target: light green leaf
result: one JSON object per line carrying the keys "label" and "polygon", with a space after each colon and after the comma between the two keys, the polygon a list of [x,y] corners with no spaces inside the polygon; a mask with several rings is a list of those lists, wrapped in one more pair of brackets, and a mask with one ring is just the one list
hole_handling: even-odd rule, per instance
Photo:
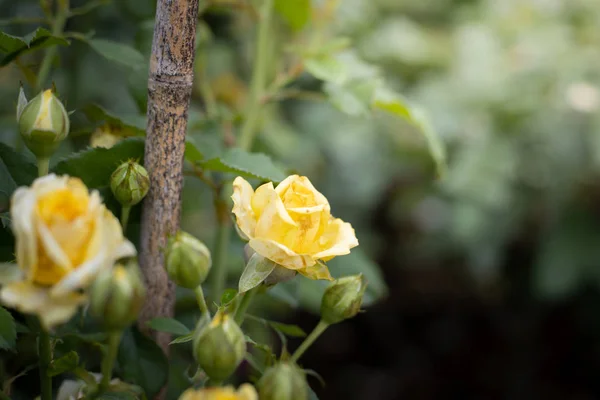
{"label": "light green leaf", "polygon": [[193,340],[194,336],[194,331],[192,331],[187,334],[178,337],[169,343],[171,344],[169,345],[175,344],[179,344],[189,342]]}
{"label": "light green leaf", "polygon": [[297,31],[302,29],[310,19],[311,8],[311,4],[310,0],[275,0],[275,5],[274,3],[275,10],[288,24],[293,30]]}
{"label": "light green leaf", "polygon": [[121,378],[125,381],[140,386],[145,392],[148,398],[153,398],[165,384],[167,380],[169,372],[169,363],[161,349],[153,340],[133,329],[125,331],[119,348],[118,357],[118,362],[121,373]]}
{"label": "light green leaf", "polygon": [[139,135],[144,135],[146,128],[146,116],[139,114],[128,114],[122,115],[111,112],[96,104],[90,104],[82,110],[87,117],[89,119],[93,122],[106,122],[124,128],[130,129],[132,134]]}
{"label": "light green leaf", "polygon": [[43,28],[37,28],[35,31],[28,34],[23,37],[17,37],[0,32],[0,52],[7,54],[0,62],[0,67],[6,65],[19,56],[35,50],[55,45],[61,45],[68,46],[70,42],[63,38],[52,35],[51,32]]}
{"label": "light green leaf", "polygon": [[304,62],[305,69],[315,77],[326,82],[331,82],[339,84],[343,83],[347,78],[347,71],[343,63],[330,54],[320,54],[305,59]]}
{"label": "light green leaf", "polygon": [[202,167],[209,170],[233,173],[241,176],[245,178],[254,178],[276,182],[282,181],[285,177],[285,173],[275,166],[269,157],[261,153],[249,153],[237,148],[233,148],[225,152],[222,156],[210,159],[201,163]]}
{"label": "light green leaf", "polygon": [[22,278],[23,274],[22,270],[19,268],[17,264],[9,263],[0,263],[0,285],[5,285],[11,282],[18,280]]}
{"label": "light green leaf", "polygon": [[356,79],[342,83],[344,84],[327,83],[324,88],[325,91],[328,95],[330,102],[337,108],[344,113],[351,116],[360,116],[364,117],[370,115],[372,110],[372,106],[376,90],[381,83],[378,79]]}
{"label": "light green leaf", "polygon": [[300,338],[308,336],[299,326],[291,324],[286,324],[278,322],[269,321],[269,325],[274,329],[279,331],[287,336],[292,337],[298,337]]}
{"label": "light green leaf", "polygon": [[255,253],[248,262],[239,280],[239,293],[243,293],[257,286],[264,281],[277,265],[275,263],[265,258],[257,253]]}
{"label": "light green leaf", "polygon": [[15,322],[11,314],[7,310],[0,306],[0,349],[10,349],[14,348],[16,340],[16,329]]}
{"label": "light green leaf", "polygon": [[89,44],[94,50],[107,59],[114,62],[136,70],[141,70],[146,64],[144,56],[139,51],[132,47],[125,44],[103,39],[93,39],[88,41]]}
{"label": "light green leaf", "polygon": [[439,176],[444,176],[447,169],[445,148],[441,139],[437,133],[433,128],[425,111],[418,107],[409,105],[407,101],[397,94],[382,88],[377,93],[373,105],[376,108],[401,118],[419,130],[425,138],[428,145],[429,151],[436,165]]}
{"label": "light green leaf", "polygon": [[187,327],[177,320],[172,318],[167,318],[159,317],[148,321],[147,325],[152,329],[158,331],[171,333],[177,335],[186,335],[190,333],[190,331]]}
{"label": "light green leaf", "polygon": [[75,351],[71,351],[59,358],[52,361],[47,371],[47,375],[51,377],[56,376],[63,373],[71,371],[77,367],[79,363],[79,355]]}
{"label": "light green leaf", "polygon": [[110,177],[114,171],[121,163],[130,159],[137,159],[141,164],[144,153],[144,142],[143,138],[128,138],[118,143],[109,149],[101,148],[90,148],[71,155],[61,161],[53,168],[53,172],[60,174],[65,174],[80,177],[89,188],[100,188],[107,187],[110,182]]}

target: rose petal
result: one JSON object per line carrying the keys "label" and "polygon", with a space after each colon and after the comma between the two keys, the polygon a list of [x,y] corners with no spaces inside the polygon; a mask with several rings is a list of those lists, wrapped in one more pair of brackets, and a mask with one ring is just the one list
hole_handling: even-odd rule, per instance
{"label": "rose petal", "polygon": [[266,199],[266,204],[259,215],[254,234],[254,238],[270,239],[283,244],[287,244],[284,239],[296,228],[296,224],[285,209],[283,204],[273,187],[272,183],[268,183],[258,188],[253,199],[253,209],[255,200],[262,202]]}
{"label": "rose petal", "polygon": [[56,297],[50,296],[48,289],[34,285],[26,281],[22,281],[9,284],[0,290],[0,299],[3,303],[24,313],[38,315],[44,328],[49,329],[54,326],[68,321],[75,313],[78,307],[86,301],[86,296],[76,293],[69,293],[64,296]]}
{"label": "rose petal", "polygon": [[303,268],[314,265],[315,261],[310,255],[301,255],[296,253],[282,244],[276,242],[272,240],[258,238],[250,239],[249,246],[259,254],[268,259],[289,269],[297,270]]}
{"label": "rose petal", "polygon": [[11,202],[11,213],[12,227],[16,240],[16,257],[19,265],[30,277],[35,272],[33,270],[37,264],[37,240],[34,227],[33,218],[36,202],[36,197],[34,192],[30,188],[20,187],[14,193]]}
{"label": "rose petal", "polygon": [[313,254],[314,259],[330,259],[335,256],[349,254],[351,248],[358,246],[358,241],[355,235],[355,231],[349,223],[344,222],[340,219],[332,219],[328,226],[326,231],[320,240],[323,241],[322,246],[325,247],[322,251]]}
{"label": "rose petal", "polygon": [[236,223],[240,230],[244,235],[243,239],[246,240],[254,236],[254,232],[256,225],[256,218],[252,209],[251,203],[254,191],[249,183],[241,177],[237,177],[233,183],[233,193],[231,197],[234,203],[232,211],[236,218]]}

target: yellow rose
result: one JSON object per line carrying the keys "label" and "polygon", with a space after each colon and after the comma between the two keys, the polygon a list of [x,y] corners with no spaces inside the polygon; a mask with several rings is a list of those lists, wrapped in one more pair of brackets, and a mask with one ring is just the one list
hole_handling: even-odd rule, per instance
{"label": "yellow rose", "polygon": [[11,201],[11,211],[12,227],[16,241],[16,259],[21,275],[0,290],[0,301],[25,313],[37,314],[46,328],[67,321],[76,311],[78,306],[86,301],[86,295],[80,292],[90,284],[102,269],[111,268],[117,258],[135,255],[135,248],[123,235],[119,222],[104,206],[97,191],[90,192],[80,179],[52,174],[35,180],[31,187],[21,187],[16,190]]}
{"label": "yellow rose", "polygon": [[227,387],[219,388],[221,387],[207,388],[198,390],[190,389],[184,392],[178,400],[258,400],[258,396],[256,391],[252,385],[248,384],[242,384],[236,392],[232,387]]}
{"label": "yellow rose", "polygon": [[330,206],[326,198],[315,189],[307,177],[292,175],[285,179],[275,188],[272,183],[261,185],[255,192],[247,181],[238,176],[233,183],[233,209],[239,229],[244,239],[249,240],[249,246],[260,255],[286,268],[295,270],[311,279],[332,279],[325,265],[318,261],[327,261],[336,256],[350,254],[350,249],[358,245],[354,230],[350,224],[332,216],[330,212]]}

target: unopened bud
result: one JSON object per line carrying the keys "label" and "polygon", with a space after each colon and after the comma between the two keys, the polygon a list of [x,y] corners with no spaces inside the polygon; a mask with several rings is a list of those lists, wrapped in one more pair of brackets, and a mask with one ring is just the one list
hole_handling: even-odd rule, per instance
{"label": "unopened bud", "polygon": [[104,271],[97,277],[91,289],[90,302],[90,310],[93,315],[102,320],[103,324],[107,330],[113,330],[122,329],[132,323],[137,317],[144,300],[145,292],[137,263],[131,262],[126,265],[119,264],[115,265],[112,269]]}
{"label": "unopened bud", "polygon": [[336,280],[329,285],[323,296],[321,306],[321,317],[323,321],[329,324],[337,323],[355,316],[360,310],[364,293],[366,289],[367,283],[362,274],[347,276]]}
{"label": "unopened bud", "polygon": [[262,400],[308,400],[308,386],[304,371],[292,363],[286,362],[281,362],[267,369],[258,383],[259,397]]}
{"label": "unopened bud", "polygon": [[56,96],[50,89],[41,93],[24,106],[24,93],[19,93],[19,100],[17,110],[18,123],[20,133],[27,147],[39,158],[48,158],[54,152],[61,142],[68,136],[70,125],[68,114],[60,100]]}
{"label": "unopened bud", "polygon": [[208,325],[202,326],[194,342],[194,355],[199,365],[211,379],[218,381],[223,381],[233,373],[244,358],[246,353],[246,347],[244,335],[240,328],[231,316],[220,310]]}
{"label": "unopened bud", "polygon": [[211,254],[209,250],[205,244],[193,236],[180,230],[175,236],[169,239],[165,255],[166,258],[165,262],[167,271],[170,279],[174,281],[178,286],[193,289],[202,284],[206,279],[212,265]]}
{"label": "unopened bud", "polygon": [[132,160],[121,164],[112,174],[110,182],[112,192],[121,205],[128,207],[138,204],[146,195],[149,189],[150,183],[148,174],[144,167]]}

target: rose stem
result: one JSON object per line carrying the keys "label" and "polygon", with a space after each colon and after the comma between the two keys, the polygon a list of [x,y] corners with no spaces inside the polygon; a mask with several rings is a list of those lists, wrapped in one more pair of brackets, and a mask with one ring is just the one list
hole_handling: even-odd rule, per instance
{"label": "rose stem", "polygon": [[317,325],[309,335],[297,349],[291,357],[291,361],[295,363],[323,332],[327,329],[329,325],[322,320],[321,319]]}

